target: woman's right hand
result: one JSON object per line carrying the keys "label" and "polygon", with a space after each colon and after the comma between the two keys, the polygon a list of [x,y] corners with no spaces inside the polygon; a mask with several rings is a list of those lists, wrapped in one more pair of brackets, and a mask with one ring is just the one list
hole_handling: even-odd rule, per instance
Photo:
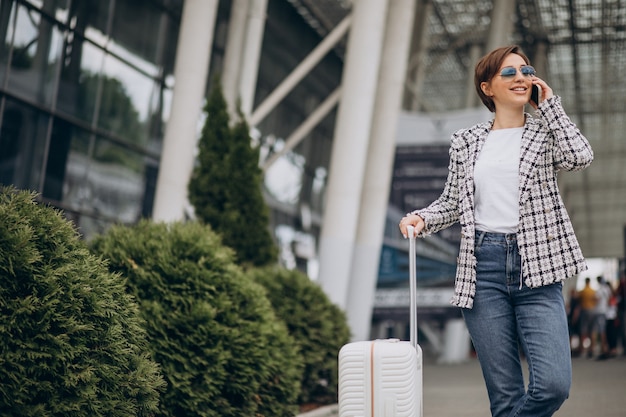
{"label": "woman's right hand", "polygon": [[416,237],[422,230],[425,226],[425,222],[419,215],[415,214],[409,214],[402,218],[399,224],[400,231],[405,238],[409,237],[408,236],[407,226],[414,226],[414,233]]}

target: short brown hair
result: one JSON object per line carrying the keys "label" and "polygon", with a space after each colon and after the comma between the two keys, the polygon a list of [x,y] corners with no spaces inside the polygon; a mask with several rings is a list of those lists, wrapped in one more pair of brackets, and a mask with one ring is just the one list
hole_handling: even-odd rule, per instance
{"label": "short brown hair", "polygon": [[511,45],[509,46],[501,47],[492,51],[479,60],[475,68],[474,82],[477,93],[483,103],[491,112],[495,112],[495,104],[492,99],[483,92],[481,87],[481,83],[490,81],[497,73],[506,57],[511,54],[516,54],[522,57],[526,64],[530,64],[530,61],[526,55],[522,52],[520,47],[516,45]]}

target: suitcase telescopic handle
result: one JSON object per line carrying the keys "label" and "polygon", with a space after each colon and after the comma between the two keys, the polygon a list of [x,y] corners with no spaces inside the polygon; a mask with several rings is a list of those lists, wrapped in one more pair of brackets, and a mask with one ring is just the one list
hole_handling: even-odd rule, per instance
{"label": "suitcase telescopic handle", "polygon": [[417,349],[417,321],[416,317],[417,311],[417,293],[416,270],[416,247],[415,249],[416,239],[415,232],[413,226],[407,226],[407,230],[409,241],[409,268],[410,272],[409,277],[410,281],[409,285],[410,297],[410,304],[409,308],[410,320],[410,342],[413,348]]}

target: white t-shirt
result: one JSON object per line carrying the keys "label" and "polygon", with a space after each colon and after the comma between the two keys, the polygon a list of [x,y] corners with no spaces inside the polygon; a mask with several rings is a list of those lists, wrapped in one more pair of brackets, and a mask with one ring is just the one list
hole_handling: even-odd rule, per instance
{"label": "white t-shirt", "polygon": [[474,172],[475,212],[475,222],[477,230],[499,233],[517,233],[519,218],[519,167],[521,139],[524,127],[512,128],[492,130],[489,134],[477,159]]}

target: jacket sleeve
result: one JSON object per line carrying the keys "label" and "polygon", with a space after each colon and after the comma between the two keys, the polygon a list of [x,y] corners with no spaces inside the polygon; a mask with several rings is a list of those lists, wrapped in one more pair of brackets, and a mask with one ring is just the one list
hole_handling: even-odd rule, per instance
{"label": "jacket sleeve", "polygon": [[560,96],[554,96],[540,104],[538,111],[541,118],[550,132],[553,139],[553,156],[554,166],[556,170],[561,170],[574,171],[581,170],[589,166],[593,160],[593,151],[588,141],[585,137],[567,115],[562,106]]}
{"label": "jacket sleeve", "polygon": [[424,219],[425,226],[419,236],[423,237],[439,231],[448,227],[455,223],[458,219],[459,215],[459,187],[462,170],[462,160],[461,155],[463,147],[462,131],[458,131],[453,135],[449,152],[450,160],[448,170],[448,174],[444,189],[438,199],[425,208],[413,211],[411,214],[416,214]]}

